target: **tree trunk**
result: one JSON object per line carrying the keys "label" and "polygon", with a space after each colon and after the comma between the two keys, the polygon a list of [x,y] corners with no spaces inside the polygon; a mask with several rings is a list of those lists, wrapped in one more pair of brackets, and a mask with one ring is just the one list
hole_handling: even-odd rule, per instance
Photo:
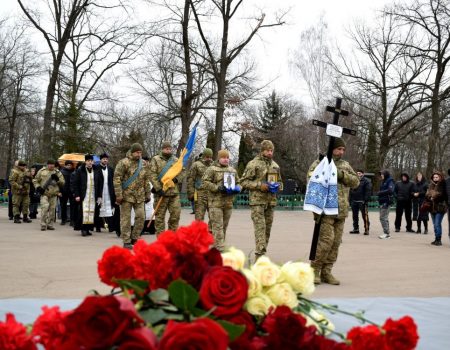
{"label": "tree trunk", "polygon": [[431,129],[430,134],[428,140],[428,150],[427,161],[426,176],[428,179],[431,175],[436,165],[436,146],[439,139],[439,115],[440,103],[438,93],[439,95],[439,86],[437,83],[433,92],[431,114]]}

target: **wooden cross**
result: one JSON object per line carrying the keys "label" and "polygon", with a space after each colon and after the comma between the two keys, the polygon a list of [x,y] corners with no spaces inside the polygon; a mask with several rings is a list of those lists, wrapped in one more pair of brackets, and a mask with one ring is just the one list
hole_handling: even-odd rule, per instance
{"label": "wooden cross", "polygon": [[[356,131],[346,128],[344,128],[338,125],[340,115],[341,116],[349,116],[349,112],[341,109],[342,98],[336,98],[336,103],[335,107],[327,106],[326,111],[333,113],[333,123],[329,124],[318,120],[313,119],[313,125],[321,127],[326,128],[327,135],[330,137],[329,142],[327,153],[328,162],[331,163],[335,139],[337,137],[341,137],[343,133],[349,134],[354,136],[356,135]],[[311,261],[315,260],[316,251],[319,238],[321,224],[322,214],[319,220],[315,223],[312,243],[311,246],[309,258]]]}

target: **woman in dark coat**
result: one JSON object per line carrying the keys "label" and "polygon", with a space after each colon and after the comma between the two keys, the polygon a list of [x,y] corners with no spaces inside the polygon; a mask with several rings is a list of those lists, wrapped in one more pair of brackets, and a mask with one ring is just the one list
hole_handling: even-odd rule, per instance
{"label": "woman in dark coat", "polygon": [[429,215],[427,211],[420,211],[419,209],[422,205],[425,199],[425,195],[428,189],[428,183],[423,176],[422,172],[418,172],[415,179],[415,187],[413,201],[413,221],[417,221],[417,229],[416,233],[421,233],[421,225],[423,222],[424,230],[424,234],[428,234],[428,225]]}
{"label": "woman in dark coat", "polygon": [[447,196],[445,182],[442,172],[438,171],[434,171],[432,175],[430,184],[425,196],[425,198],[431,202],[431,207],[430,211],[432,219],[435,235],[435,240],[430,244],[437,246],[441,246],[442,226],[442,221],[444,216],[447,211]]}

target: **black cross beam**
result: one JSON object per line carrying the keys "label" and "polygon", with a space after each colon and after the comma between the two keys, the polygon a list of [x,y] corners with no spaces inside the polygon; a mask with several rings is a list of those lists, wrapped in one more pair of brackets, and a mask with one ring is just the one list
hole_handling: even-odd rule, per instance
{"label": "black cross beam", "polygon": [[[331,124],[338,126],[339,118],[341,116],[349,116],[349,112],[341,109],[342,98],[336,98],[336,103],[335,107],[327,106],[326,111],[333,113],[333,123]],[[311,261],[315,260],[316,253],[320,232],[321,222],[323,215],[322,213],[319,220],[315,223],[309,258]],[[335,139],[336,138],[332,136],[330,136],[327,154],[328,162],[331,162]],[[313,120],[313,125],[321,127],[326,128],[330,124],[317,120]],[[342,132],[348,134],[355,136],[356,135],[356,131],[346,128],[342,128]]]}

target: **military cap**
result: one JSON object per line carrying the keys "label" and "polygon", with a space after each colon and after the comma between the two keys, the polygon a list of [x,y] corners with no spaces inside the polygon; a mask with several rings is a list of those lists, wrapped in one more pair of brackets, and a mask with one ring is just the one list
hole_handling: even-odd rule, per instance
{"label": "military cap", "polygon": [[341,147],[346,147],[346,145],[345,141],[341,138],[335,138],[333,149],[335,149]]}
{"label": "military cap", "polygon": [[53,159],[48,159],[47,162],[47,164],[51,164],[55,165],[56,163],[57,162]]}
{"label": "military cap", "polygon": [[140,151],[141,153],[143,150],[143,149],[142,145],[138,143],[135,143],[131,145],[130,152],[132,153]]}
{"label": "military cap", "polygon": [[162,146],[161,144],[161,149],[170,148],[172,148],[172,145],[170,141],[163,141]]}
{"label": "military cap", "polygon": [[18,166],[25,166],[28,164],[23,160],[19,160],[18,162]]}
{"label": "military cap", "polygon": [[263,140],[261,143],[261,151],[268,150],[274,150],[274,143],[273,145],[272,141],[268,140]]}
{"label": "military cap", "polygon": [[203,152],[202,151],[202,156],[204,157],[209,156],[207,157],[211,157],[213,156],[213,152],[212,149],[208,148],[205,148]]}

